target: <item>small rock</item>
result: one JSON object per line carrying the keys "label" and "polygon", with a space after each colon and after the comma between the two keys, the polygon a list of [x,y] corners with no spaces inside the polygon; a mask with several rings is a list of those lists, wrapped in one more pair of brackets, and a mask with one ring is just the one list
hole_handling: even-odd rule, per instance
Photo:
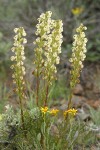
{"label": "small rock", "polygon": [[74,107],[80,107],[86,102],[86,98],[82,96],[79,96],[73,95],[72,100],[72,104],[73,102]]}
{"label": "small rock", "polygon": [[66,101],[66,102],[62,104],[59,108],[61,109],[59,110],[66,110],[68,106],[68,101]]}
{"label": "small rock", "polygon": [[93,88],[93,83],[90,82],[92,81],[90,81],[86,83],[85,88],[89,90],[92,90]]}
{"label": "small rock", "polygon": [[90,115],[85,112],[83,108],[79,109],[78,110],[78,114],[79,118],[85,121],[88,120],[90,120]]}
{"label": "small rock", "polygon": [[98,86],[94,86],[93,91],[95,94],[100,94],[100,88]]}
{"label": "small rock", "polygon": [[100,106],[100,100],[94,100],[96,101],[92,100],[88,100],[87,103],[89,105],[95,109],[99,108]]}
{"label": "small rock", "polygon": [[59,137],[59,131],[57,127],[58,126],[52,125],[50,131],[51,131],[51,135],[53,135]]}
{"label": "small rock", "polygon": [[78,95],[83,95],[83,91],[84,93],[83,88],[81,84],[77,84],[73,92],[73,94]]}

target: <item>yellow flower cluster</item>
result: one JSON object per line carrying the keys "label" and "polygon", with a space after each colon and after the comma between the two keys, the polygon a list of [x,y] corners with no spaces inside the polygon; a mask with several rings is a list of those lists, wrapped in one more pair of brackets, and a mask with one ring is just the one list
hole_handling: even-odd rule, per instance
{"label": "yellow flower cluster", "polygon": [[71,75],[71,80],[70,84],[71,88],[75,87],[76,83],[80,82],[79,81],[78,78],[80,74],[80,72],[83,67],[83,62],[86,56],[87,49],[86,48],[87,38],[85,36],[84,30],[88,29],[82,24],[76,29],[77,34],[75,34],[73,38],[74,38],[74,40],[72,50],[72,56],[70,60],[72,66]]}
{"label": "yellow flower cluster", "polygon": [[[51,109],[50,111],[48,107],[41,107],[40,109],[43,114],[46,115],[44,114],[48,113],[55,116],[55,114],[56,116],[59,111],[58,109]],[[63,115],[64,115],[65,118],[68,114],[72,114],[70,115],[75,116],[77,112],[77,110],[73,108],[74,109],[71,109],[64,111]]]}
{"label": "yellow flower cluster", "polygon": [[21,28],[15,28],[14,31],[16,34],[14,37],[14,47],[12,47],[12,53],[13,51],[15,55],[13,56],[11,56],[11,61],[12,61],[16,62],[11,66],[11,69],[14,69],[14,72],[12,76],[13,78],[13,82],[16,84],[17,88],[16,90],[19,94],[19,92],[22,93],[24,92],[21,92],[25,89],[23,87],[24,83],[24,80],[23,80],[25,73],[24,61],[23,63],[24,59],[25,61],[24,50],[24,44],[27,43],[26,37],[25,39],[23,36],[26,36],[26,33],[23,27],[19,27]]}
{"label": "yellow flower cluster", "polygon": [[72,9],[72,13],[75,15],[79,15],[83,12],[83,8],[81,7],[77,7]]}
{"label": "yellow flower cluster", "polygon": [[46,114],[47,112],[53,115],[55,115],[60,111],[57,109],[53,109],[49,111],[49,108],[47,107],[41,107],[40,109],[43,114]]}
{"label": "yellow flower cluster", "polygon": [[65,118],[68,114],[70,114],[74,116],[76,115],[77,111],[77,110],[73,108],[73,109],[66,110],[64,113]]}
{"label": "yellow flower cluster", "polygon": [[52,109],[50,112],[50,114],[55,115],[60,111],[57,109]]}

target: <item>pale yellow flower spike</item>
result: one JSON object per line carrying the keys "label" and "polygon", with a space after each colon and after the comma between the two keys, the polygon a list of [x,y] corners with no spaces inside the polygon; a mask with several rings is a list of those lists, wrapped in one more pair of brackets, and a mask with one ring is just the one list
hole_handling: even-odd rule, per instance
{"label": "pale yellow flower spike", "polygon": [[79,79],[78,79],[80,75],[80,71],[82,70],[83,66],[83,62],[85,59],[87,50],[86,47],[87,39],[84,31],[87,29],[82,23],[76,30],[76,34],[73,36],[74,40],[72,50],[72,55],[70,59],[71,64],[72,68],[71,73],[71,80],[70,85],[72,90],[75,86],[76,84],[77,83],[79,82]]}

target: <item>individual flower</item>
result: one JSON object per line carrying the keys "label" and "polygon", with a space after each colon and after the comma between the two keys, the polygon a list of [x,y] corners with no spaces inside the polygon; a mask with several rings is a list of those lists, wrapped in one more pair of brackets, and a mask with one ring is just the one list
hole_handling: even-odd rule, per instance
{"label": "individual flower", "polygon": [[73,8],[72,11],[73,15],[80,15],[83,11],[83,7],[75,7],[77,8]]}
{"label": "individual flower", "polygon": [[77,112],[77,110],[73,108],[74,109],[71,109],[64,111],[64,114],[65,118],[68,114],[72,114],[70,115],[75,116]]}
{"label": "individual flower", "polygon": [[82,24],[76,29],[76,34],[73,36],[74,40],[72,50],[72,55],[70,60],[72,68],[71,73],[71,80],[70,85],[72,90],[75,86],[77,82],[78,84],[79,80],[80,79],[78,79],[80,75],[80,71],[82,70],[83,66],[83,62],[86,56],[87,49],[86,48],[87,38],[85,36],[84,30],[88,29]]}
{"label": "individual flower", "polygon": [[53,109],[49,111],[50,114],[55,115],[60,111],[57,109]]}
{"label": "individual flower", "polygon": [[41,107],[40,109],[43,114],[46,114],[48,111],[48,107]]}
{"label": "individual flower", "polygon": [[8,109],[9,111],[10,106],[8,103],[5,107],[7,112]]}

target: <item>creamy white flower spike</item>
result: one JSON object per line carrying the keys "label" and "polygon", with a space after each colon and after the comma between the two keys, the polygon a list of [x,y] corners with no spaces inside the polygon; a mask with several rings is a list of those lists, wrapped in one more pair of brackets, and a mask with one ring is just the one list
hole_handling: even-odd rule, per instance
{"label": "creamy white flower spike", "polygon": [[80,71],[82,70],[83,66],[83,62],[86,57],[86,53],[87,51],[86,47],[87,39],[85,35],[84,30],[88,29],[82,24],[76,29],[76,33],[78,33],[73,36],[74,40],[72,50],[72,56],[70,60],[72,66],[71,75],[71,82],[70,84],[72,88],[76,85],[77,82],[79,82],[79,79],[78,79],[80,75]]}
{"label": "creamy white flower spike", "polygon": [[28,42],[27,41],[25,38],[22,37],[27,35],[26,34],[26,33],[23,27],[19,27],[21,28],[15,28],[14,31],[16,34],[14,37],[14,43],[12,49],[11,49],[14,54],[14,56],[11,56],[11,61],[14,61],[14,63],[11,67],[12,70],[13,68],[14,72],[12,76],[13,80],[13,83],[15,83],[17,88],[16,91],[21,94],[23,95],[24,86],[22,85],[24,85],[24,81],[23,81],[25,73],[25,69],[23,60],[25,60],[24,51],[24,44]]}
{"label": "creamy white flower spike", "polygon": [[[39,23],[36,26],[37,30],[36,31],[37,39],[33,42],[36,46],[35,51],[35,59],[34,63],[36,67],[36,71],[35,69],[34,74],[37,74],[37,70],[38,72],[38,76],[41,72],[42,69],[43,71],[43,77],[44,79],[49,81],[50,84],[52,84],[52,80],[54,79],[54,75],[57,71],[55,66],[57,63],[58,65],[60,60],[59,55],[61,53],[62,35],[63,28],[63,24],[61,20],[52,20],[51,18],[52,12],[49,11],[40,15],[40,18],[38,18]],[[43,63],[40,63],[41,62]]]}
{"label": "creamy white flower spike", "polygon": [[41,70],[44,62],[43,53],[43,52],[45,48],[44,48],[46,45],[46,43],[45,43],[48,37],[48,35],[50,32],[51,27],[52,29],[51,24],[51,18],[52,12],[48,11],[49,12],[43,13],[40,15],[40,18],[38,18],[38,22],[39,22],[36,26],[37,29],[35,34],[38,36],[34,42],[33,42],[36,46],[34,50],[35,54],[35,59],[34,63],[37,69],[35,69],[34,74],[37,74],[38,72],[38,76],[41,72]]}
{"label": "creamy white flower spike", "polygon": [[57,71],[57,70],[55,65],[58,64],[59,64],[60,59],[59,55],[61,52],[62,37],[63,25],[61,20],[53,20],[53,24],[51,21],[52,26],[52,30],[48,36],[46,43],[47,47],[46,52],[44,54],[46,58],[46,62],[45,60],[44,64],[46,66],[45,69],[44,74],[45,72],[45,79],[49,79],[49,83],[52,84],[52,79],[54,79],[54,75]]}

